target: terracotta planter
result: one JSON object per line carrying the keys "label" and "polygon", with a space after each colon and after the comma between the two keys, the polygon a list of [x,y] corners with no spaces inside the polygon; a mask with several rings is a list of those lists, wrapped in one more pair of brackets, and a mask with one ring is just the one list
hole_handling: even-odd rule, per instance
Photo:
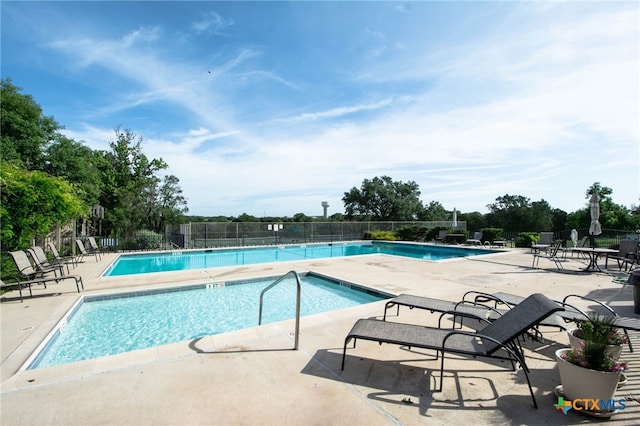
{"label": "terracotta planter", "polygon": [[586,399],[592,399],[609,400],[613,398],[622,372],[605,372],[587,369],[570,363],[561,357],[571,349],[565,348],[556,351],[555,354],[560,375],[564,395],[567,400]]}
{"label": "terracotta planter", "polygon": [[[570,345],[573,348],[580,348],[583,341],[583,339],[575,336],[574,333],[579,328],[574,328],[567,331],[569,339]],[[611,357],[617,361],[620,357],[622,350],[622,343],[617,345],[607,345],[607,354]]]}

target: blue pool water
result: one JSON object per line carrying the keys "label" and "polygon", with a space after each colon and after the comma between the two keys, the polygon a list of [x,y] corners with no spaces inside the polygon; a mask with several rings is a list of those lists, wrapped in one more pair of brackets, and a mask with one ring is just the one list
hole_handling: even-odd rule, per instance
{"label": "blue pool water", "polygon": [[[258,325],[260,292],[276,278],[263,278],[220,283],[102,296],[86,296],[75,306],[44,343],[27,368],[33,369],[152,347],[250,327]],[[301,316],[339,309],[380,300],[391,296],[370,291],[351,284],[309,273],[301,276]],[[296,283],[294,278],[287,278],[264,294],[263,313],[263,324],[295,317]]]}
{"label": "blue pool water", "polygon": [[410,243],[392,243],[375,241],[370,243],[341,243],[279,246],[233,249],[216,249],[146,254],[121,255],[115,263],[105,272],[103,276],[116,276],[156,272],[162,272],[264,263],[373,254],[382,254],[409,257],[434,261],[492,253],[496,250],[478,249],[463,247],[439,246]]}

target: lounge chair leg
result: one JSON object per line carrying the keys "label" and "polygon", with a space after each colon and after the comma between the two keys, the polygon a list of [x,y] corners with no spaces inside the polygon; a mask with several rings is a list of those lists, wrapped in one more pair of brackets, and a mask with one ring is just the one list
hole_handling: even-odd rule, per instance
{"label": "lounge chair leg", "polygon": [[441,360],[440,377],[439,389],[436,389],[436,392],[442,392],[443,388],[443,380],[444,364],[444,360],[445,356],[444,355],[444,351],[439,351],[437,352],[442,352]]}
{"label": "lounge chair leg", "polygon": [[627,342],[630,352],[634,353],[633,348],[631,342],[631,338],[630,340],[629,335],[627,329],[623,329],[623,331],[627,339]]}
{"label": "lounge chair leg", "polygon": [[[348,344],[351,339],[350,335],[345,338],[345,341],[343,349],[343,354],[342,361],[341,370],[345,370],[344,369],[346,354],[346,349]],[[356,346],[356,340],[358,340],[354,338],[353,340],[354,342],[353,348],[357,347]]]}

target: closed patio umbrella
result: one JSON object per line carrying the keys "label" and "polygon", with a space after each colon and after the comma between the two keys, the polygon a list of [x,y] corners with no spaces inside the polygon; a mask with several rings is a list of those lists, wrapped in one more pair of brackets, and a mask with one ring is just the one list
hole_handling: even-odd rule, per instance
{"label": "closed patio umbrella", "polygon": [[591,221],[589,231],[591,242],[591,246],[594,247],[595,245],[595,241],[593,237],[602,233],[601,226],[599,222],[600,210],[599,202],[600,200],[597,194],[593,193],[590,199],[590,209]]}

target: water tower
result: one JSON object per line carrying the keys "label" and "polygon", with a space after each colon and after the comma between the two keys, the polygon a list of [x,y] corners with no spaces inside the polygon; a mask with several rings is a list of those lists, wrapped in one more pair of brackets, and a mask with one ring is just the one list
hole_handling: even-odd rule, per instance
{"label": "water tower", "polygon": [[321,204],[323,208],[323,215],[324,219],[326,219],[328,218],[328,214],[329,202],[325,201],[322,201]]}

